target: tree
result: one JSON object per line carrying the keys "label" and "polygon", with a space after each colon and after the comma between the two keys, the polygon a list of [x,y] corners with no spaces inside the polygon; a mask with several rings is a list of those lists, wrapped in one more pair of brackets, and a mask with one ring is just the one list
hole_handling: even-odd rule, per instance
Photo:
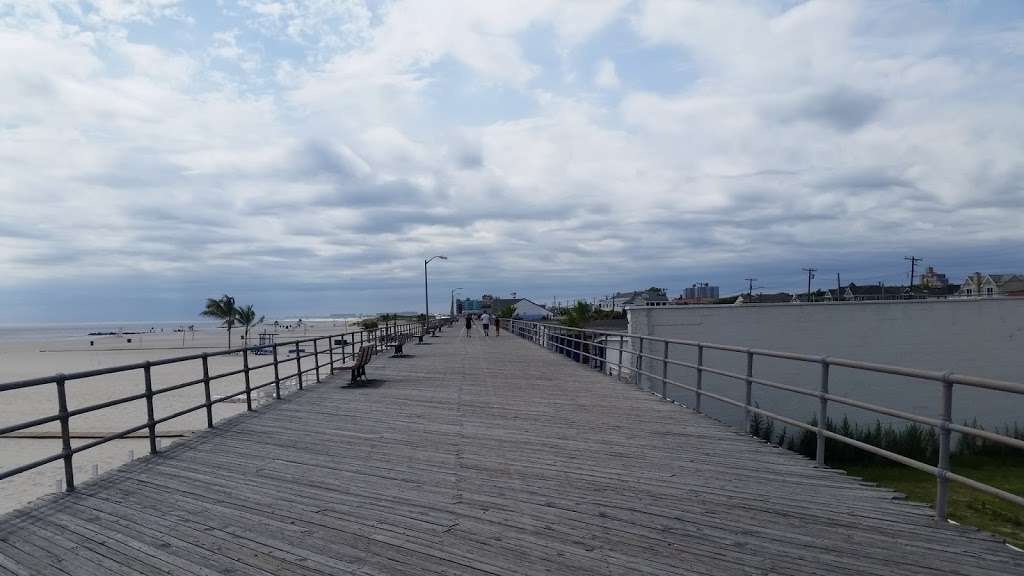
{"label": "tree", "polygon": [[206,307],[199,315],[218,319],[222,321],[221,327],[227,328],[228,342],[228,349],[231,345],[231,331],[237,318],[237,310],[234,298],[226,294],[219,299],[207,298]]}
{"label": "tree", "polygon": [[566,310],[562,322],[565,325],[570,327],[583,328],[591,319],[593,312],[593,307],[587,302],[581,300],[576,302],[574,306]]}
{"label": "tree", "polygon": [[248,336],[250,328],[255,325],[262,324],[265,318],[264,316],[257,317],[252,305],[248,305],[244,307],[237,308],[235,312],[235,318],[238,323],[239,324],[244,327],[244,341],[248,346]]}
{"label": "tree", "polygon": [[512,304],[506,304],[502,309],[498,311],[497,316],[500,318],[512,318],[515,314],[515,306]]}

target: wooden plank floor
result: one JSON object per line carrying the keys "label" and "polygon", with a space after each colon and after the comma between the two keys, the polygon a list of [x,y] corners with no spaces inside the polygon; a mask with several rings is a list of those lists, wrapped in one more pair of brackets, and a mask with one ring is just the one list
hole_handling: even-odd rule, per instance
{"label": "wooden plank floor", "polygon": [[377,381],[365,388],[344,389],[340,377],[219,425],[218,430],[183,441],[159,456],[140,460],[84,485],[74,494],[49,497],[3,518],[0,527],[0,575],[99,574],[269,575],[590,574],[869,574],[1024,574],[1024,557],[991,536],[964,528],[933,529],[929,508],[894,500],[891,492],[866,485],[835,471],[815,469],[809,462],[510,336],[463,338],[451,332],[425,346],[409,346],[413,359],[378,358],[368,372]]}

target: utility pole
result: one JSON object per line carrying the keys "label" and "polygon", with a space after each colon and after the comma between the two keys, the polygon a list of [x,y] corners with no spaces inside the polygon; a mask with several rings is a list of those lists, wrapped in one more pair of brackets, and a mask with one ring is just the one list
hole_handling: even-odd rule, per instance
{"label": "utility pole", "polygon": [[840,273],[837,272],[837,284],[836,301],[837,301],[841,300],[842,296],[841,295],[841,284]]}
{"label": "utility pole", "polygon": [[744,280],[748,282],[748,297],[752,296],[753,282],[759,280],[756,278],[744,278],[746,279]]}
{"label": "utility pole", "polygon": [[808,279],[807,280],[807,301],[809,304],[812,300],[811,289],[811,280],[815,277],[814,274],[817,270],[816,268],[802,268],[803,272],[807,272]]}
{"label": "utility pole", "polygon": [[911,263],[910,280],[910,285],[911,291],[913,287],[914,282],[916,263],[921,261],[923,259],[913,256],[905,257],[904,258],[905,261],[909,261]]}

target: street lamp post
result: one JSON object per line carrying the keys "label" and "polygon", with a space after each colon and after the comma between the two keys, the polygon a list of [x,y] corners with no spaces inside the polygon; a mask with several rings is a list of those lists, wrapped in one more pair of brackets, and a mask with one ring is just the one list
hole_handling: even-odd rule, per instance
{"label": "street lamp post", "polygon": [[452,288],[451,291],[451,303],[450,316],[454,319],[456,314],[454,296],[456,291],[462,290],[464,288]]}
{"label": "street lamp post", "polygon": [[424,260],[424,279],[425,301],[425,312],[423,328],[423,332],[425,336],[428,327],[429,319],[429,301],[428,282],[427,265],[433,260],[438,259],[447,260],[447,256],[441,255],[436,255]]}

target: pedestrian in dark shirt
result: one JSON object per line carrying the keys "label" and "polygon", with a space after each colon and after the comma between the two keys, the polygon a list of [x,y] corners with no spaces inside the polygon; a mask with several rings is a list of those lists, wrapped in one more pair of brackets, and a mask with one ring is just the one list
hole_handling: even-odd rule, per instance
{"label": "pedestrian in dark shirt", "polygon": [[465,317],[465,321],[466,337],[471,337],[472,322],[472,318],[468,313]]}
{"label": "pedestrian in dark shirt", "polygon": [[494,321],[495,335],[496,337],[500,335],[501,321],[500,317],[495,316]]}

